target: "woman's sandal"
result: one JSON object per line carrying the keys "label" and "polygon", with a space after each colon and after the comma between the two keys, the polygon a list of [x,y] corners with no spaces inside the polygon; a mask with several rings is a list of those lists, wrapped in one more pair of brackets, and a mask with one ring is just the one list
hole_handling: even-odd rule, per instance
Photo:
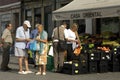
{"label": "woman's sandal", "polygon": [[42,75],[46,75],[46,72],[43,72]]}
{"label": "woman's sandal", "polygon": [[41,72],[37,72],[36,75],[41,75]]}

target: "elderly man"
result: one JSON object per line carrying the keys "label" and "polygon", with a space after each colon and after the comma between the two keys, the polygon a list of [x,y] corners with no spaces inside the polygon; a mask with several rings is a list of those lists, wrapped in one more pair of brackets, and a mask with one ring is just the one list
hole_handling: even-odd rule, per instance
{"label": "elderly man", "polygon": [[[65,50],[60,50],[58,49],[59,45],[59,40],[61,40],[65,41],[65,34],[67,30],[66,29],[67,25],[64,21],[63,24],[61,26],[57,27],[53,30],[52,39],[53,37],[53,44],[54,58],[54,71],[57,72],[61,72],[63,66],[64,60],[64,56]],[[58,33],[58,31],[59,31],[59,32]]]}
{"label": "elderly man", "polygon": [[11,25],[10,23],[6,25],[6,29],[4,30],[2,35],[2,39],[1,44],[2,42],[1,46],[3,46],[3,52],[2,59],[1,70],[3,71],[7,71],[12,69],[8,67],[10,56],[9,49],[10,51],[10,46],[12,45],[13,41],[11,33],[12,27],[12,23]]}
{"label": "elderly man", "polygon": [[[15,49],[15,56],[19,57],[18,58],[19,63],[18,61],[19,65],[19,70],[18,74],[26,74],[31,73],[33,72],[29,70],[28,63],[28,55],[25,48],[28,41],[29,43],[30,39],[30,34],[29,29],[31,26],[29,21],[28,20],[24,21],[23,26],[18,27],[16,33]],[[23,68],[22,65],[24,59],[25,65],[26,70],[24,71],[23,72]]]}

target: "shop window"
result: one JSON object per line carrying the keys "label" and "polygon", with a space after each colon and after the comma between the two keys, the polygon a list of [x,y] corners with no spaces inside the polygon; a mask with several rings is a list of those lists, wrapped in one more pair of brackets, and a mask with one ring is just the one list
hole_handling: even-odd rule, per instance
{"label": "shop window", "polygon": [[34,11],[34,25],[38,23],[41,23],[41,8],[35,8]]}
{"label": "shop window", "polygon": [[44,8],[45,14],[44,18],[46,19],[44,19],[45,21],[44,20],[45,29],[48,30],[48,25],[49,27],[52,23],[51,24],[52,18],[52,6],[47,6]]}
{"label": "shop window", "polygon": [[50,38],[51,37],[53,28],[54,28],[52,20],[52,5],[48,5],[50,6],[45,6],[44,11],[45,11],[44,14],[45,12],[44,19],[44,26],[45,30],[49,33],[48,36],[49,40]]}
{"label": "shop window", "polygon": [[119,18],[117,17],[113,17],[111,18],[102,18],[101,21],[101,33],[104,32],[109,32],[107,31],[114,33],[119,33]]}
{"label": "shop window", "polygon": [[81,20],[74,20],[73,23],[77,23],[78,25],[78,34],[85,33],[85,20],[83,19],[79,19]]}
{"label": "shop window", "polygon": [[31,24],[32,22],[32,13],[31,9],[27,10],[26,11],[26,20],[29,20]]}

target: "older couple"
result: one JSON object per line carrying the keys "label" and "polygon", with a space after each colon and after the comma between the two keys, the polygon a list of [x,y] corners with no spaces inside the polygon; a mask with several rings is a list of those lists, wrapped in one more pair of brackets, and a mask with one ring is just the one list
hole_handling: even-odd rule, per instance
{"label": "older couple", "polygon": [[[19,57],[18,58],[19,68],[19,72],[17,73],[22,74],[26,74],[33,73],[33,72],[29,70],[28,63],[28,54],[26,48],[26,44],[31,41],[30,37],[30,33],[29,28],[31,27],[30,22],[26,20],[25,22],[24,20],[23,26],[18,27],[16,32],[16,36],[15,49],[15,56]],[[38,34],[35,39],[38,43],[39,41],[40,50],[36,52],[37,56],[36,54],[36,63],[39,67],[39,71],[35,74],[37,75],[40,74],[45,75],[46,73],[46,66],[47,58],[46,60],[47,56],[47,39],[48,35],[47,37],[47,32],[43,30],[43,25],[39,24],[37,26],[38,33],[36,34]],[[22,65],[24,59],[25,66],[25,70],[24,72],[23,67]]]}

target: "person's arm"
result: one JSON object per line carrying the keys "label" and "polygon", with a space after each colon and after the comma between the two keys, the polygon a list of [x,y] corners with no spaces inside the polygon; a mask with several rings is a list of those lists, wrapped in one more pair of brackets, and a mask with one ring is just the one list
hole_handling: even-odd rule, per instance
{"label": "person's arm", "polygon": [[81,44],[78,33],[76,30],[75,34],[77,38],[79,46]]}
{"label": "person's arm", "polygon": [[9,33],[5,30],[4,30],[1,38],[0,41],[1,46],[3,46],[4,43],[6,38],[7,38],[8,34]]}
{"label": "person's arm", "polygon": [[16,38],[16,41],[19,42],[25,42],[27,40],[25,39]]}
{"label": "person's arm", "polygon": [[5,38],[9,35],[8,34],[7,30],[4,30],[2,36],[2,40],[1,38],[2,42],[4,42]]}
{"label": "person's arm", "polygon": [[17,28],[16,35],[16,40],[15,38],[16,42],[26,42],[27,40],[27,42],[31,40],[28,38],[25,39],[20,37],[21,31],[18,29]]}
{"label": "person's arm", "polygon": [[1,37],[0,42],[0,47],[2,47],[4,43],[4,41]]}
{"label": "person's arm", "polygon": [[43,39],[35,39],[40,42],[47,43],[47,39],[41,40]]}
{"label": "person's arm", "polygon": [[65,39],[69,42],[77,42],[77,40],[70,39],[68,35],[69,35],[69,32],[66,28],[64,31]]}
{"label": "person's arm", "polygon": [[65,39],[69,42],[78,42],[78,40],[75,40],[68,38]]}
{"label": "person's arm", "polygon": [[46,32],[44,34],[44,39],[40,39],[36,38],[37,41],[40,42],[47,43],[49,41],[47,40],[48,36]]}
{"label": "person's arm", "polygon": [[32,40],[30,39],[26,39],[16,38],[16,41],[19,42],[28,42]]}

